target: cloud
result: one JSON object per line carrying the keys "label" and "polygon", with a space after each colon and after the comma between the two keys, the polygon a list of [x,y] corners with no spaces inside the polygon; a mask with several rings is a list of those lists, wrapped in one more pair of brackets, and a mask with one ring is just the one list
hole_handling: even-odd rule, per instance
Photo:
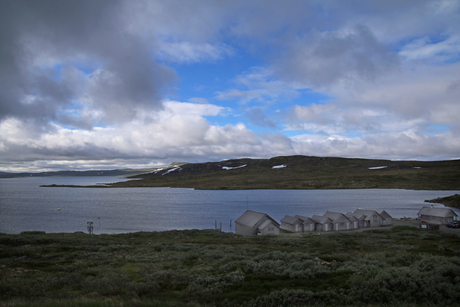
{"label": "cloud", "polygon": [[[65,115],[63,121],[68,124],[73,122],[78,127],[128,120],[133,117],[136,107],[161,107],[161,94],[174,78],[174,73],[167,67],[154,61],[150,53],[152,42],[127,31],[120,1],[47,1],[41,2],[24,0],[2,2],[0,36],[2,43],[0,49],[2,59],[0,69],[0,86],[2,90],[0,98],[0,120],[9,116],[24,118],[32,118],[42,122],[51,120],[60,122],[60,112],[73,112],[72,121]],[[88,107],[100,113],[99,123],[91,122],[93,119],[83,116],[78,108],[74,108],[75,104]],[[77,123],[81,115],[82,124]]]}
{"label": "cloud", "polygon": [[67,165],[76,168],[116,165],[156,165],[174,160],[199,161],[241,157],[265,157],[294,154],[353,156],[385,158],[450,158],[459,156],[459,140],[460,50],[460,2],[455,0],[364,1],[360,0],[291,1],[287,2],[272,1],[144,0],[54,1],[17,0],[0,2],[0,168],[61,168]]}
{"label": "cloud", "polygon": [[427,59],[431,62],[439,62],[443,63],[447,61],[458,60],[460,51],[460,37],[456,35],[447,37],[445,40],[433,42],[429,37],[425,37],[414,40],[408,44],[405,45],[399,53],[406,61],[421,60],[425,60]]}
{"label": "cloud", "polygon": [[220,91],[216,92],[216,98],[220,100],[235,100],[242,104],[254,102],[264,103],[279,102],[283,100],[290,100],[298,96],[298,93],[295,87],[274,77],[273,73],[268,69],[257,67],[252,67],[251,69],[237,76],[233,81],[236,87],[225,91]]}
{"label": "cloud", "polygon": [[254,147],[260,146],[261,142],[258,136],[243,124],[219,126],[210,124],[204,117],[209,116],[216,116],[225,111],[225,108],[209,104],[197,104],[166,101],[162,110],[144,114],[144,117],[122,124],[116,128],[110,128],[96,127],[90,131],[84,130],[72,130],[55,125],[45,133],[34,133],[33,127],[28,127],[21,121],[17,119],[8,119],[3,121],[0,126],[0,138],[1,150],[5,153],[2,157],[3,162],[20,163],[19,161],[48,160],[67,161],[71,159],[78,160],[95,160],[140,159],[144,161],[173,159],[178,160],[200,159],[204,156],[222,157],[229,158],[235,151],[245,155],[252,155]]}
{"label": "cloud", "polygon": [[433,66],[414,66],[410,63],[403,65],[400,73],[389,75],[381,79],[379,83],[363,83],[357,86],[352,90],[346,87],[335,87],[329,94],[338,98],[334,102],[342,107],[353,106],[368,109],[384,110],[388,114],[395,114],[394,119],[400,121],[419,119],[424,122],[428,122],[445,125],[460,125],[458,118],[454,115],[458,110],[459,78],[457,72],[460,67],[460,61],[449,65]]}
{"label": "cloud", "polygon": [[296,84],[300,84],[305,87],[326,88],[341,82],[353,85],[358,82],[375,80],[382,74],[392,69],[396,69],[399,64],[398,58],[383,44],[378,41],[367,26],[359,25],[351,29],[339,31],[317,33],[311,33],[294,41],[280,60],[274,60],[276,72],[286,79]]}
{"label": "cloud", "polygon": [[257,126],[274,128],[277,126],[276,125],[275,121],[269,118],[264,114],[262,109],[258,107],[254,107],[247,110],[245,115],[251,122],[253,124]]}
{"label": "cloud", "polygon": [[393,134],[372,134],[362,137],[347,137],[336,135],[329,136],[311,135],[299,135],[293,138],[293,146],[297,152],[304,154],[309,154],[323,156],[358,157],[372,158],[391,157],[391,159],[406,159],[410,157],[415,160],[442,160],[449,156],[458,158],[458,147],[460,144],[456,139],[453,139],[453,134],[449,132],[432,136],[412,131],[406,131]]}
{"label": "cloud", "polygon": [[162,42],[159,48],[158,57],[161,59],[172,62],[184,63],[188,63],[210,61],[215,61],[227,56],[232,56],[234,52],[233,52],[232,48],[224,44],[212,45],[208,43],[200,44],[193,44],[189,42]]}

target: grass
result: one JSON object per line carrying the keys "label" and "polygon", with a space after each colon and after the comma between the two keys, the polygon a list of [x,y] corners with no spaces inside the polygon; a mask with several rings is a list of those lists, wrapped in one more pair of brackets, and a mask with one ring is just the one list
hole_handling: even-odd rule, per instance
{"label": "grass", "polygon": [[435,199],[429,200],[425,200],[425,202],[435,203],[439,203],[443,204],[448,207],[460,208],[460,195],[456,194],[455,195],[444,197],[440,197]]}
{"label": "grass", "polygon": [[292,233],[281,236],[245,237],[208,230],[193,230],[105,235],[93,235],[90,239],[87,234],[77,233],[48,234],[30,232],[17,235],[0,234],[0,306],[256,306],[260,305],[279,306],[303,306],[307,303],[318,306],[338,305],[343,306],[386,306],[391,305],[416,306],[451,305],[460,298],[460,236],[437,232],[424,232],[412,227],[399,226],[389,230],[376,230],[359,233],[336,233],[320,236],[300,237]]}

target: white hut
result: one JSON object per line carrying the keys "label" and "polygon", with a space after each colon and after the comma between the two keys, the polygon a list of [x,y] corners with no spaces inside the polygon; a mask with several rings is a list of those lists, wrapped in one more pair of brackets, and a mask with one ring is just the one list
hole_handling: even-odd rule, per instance
{"label": "white hut", "polygon": [[[362,220],[362,226],[359,227],[376,227],[384,225],[384,217],[381,216],[376,210],[370,209],[357,209],[351,214],[360,220],[360,223]],[[385,220],[386,222],[386,217]]]}
{"label": "white hut", "polygon": [[315,231],[316,225],[316,224],[311,218],[303,216],[297,215],[295,215],[295,217],[301,219],[303,223],[303,231]]}
{"label": "white hut", "polygon": [[392,225],[393,217],[390,215],[384,210],[383,210],[379,213],[381,217],[382,215],[382,225],[384,226],[388,225]]}
{"label": "white hut", "polygon": [[264,213],[257,212],[250,210],[248,210],[235,221],[235,233],[240,235],[247,236],[263,235],[272,234],[280,234],[280,224],[276,222],[273,218]]}
{"label": "white hut", "polygon": [[351,220],[346,216],[342,213],[328,211],[322,216],[328,218],[332,220],[333,228],[333,230],[337,231],[342,230],[348,230],[353,229],[353,224]]}
{"label": "white hut", "polygon": [[432,207],[423,207],[417,214],[419,218],[423,221],[425,221],[431,224],[439,224],[437,225],[444,224],[457,220],[458,215],[451,209],[446,207],[436,207],[430,206]]}
{"label": "white hut", "polygon": [[282,229],[293,232],[303,232],[303,221],[297,217],[287,215],[282,219],[281,220],[281,229]]}
{"label": "white hut", "polygon": [[325,232],[334,230],[333,229],[333,224],[331,219],[327,217],[315,215],[310,218],[316,223],[316,231],[325,231]]}

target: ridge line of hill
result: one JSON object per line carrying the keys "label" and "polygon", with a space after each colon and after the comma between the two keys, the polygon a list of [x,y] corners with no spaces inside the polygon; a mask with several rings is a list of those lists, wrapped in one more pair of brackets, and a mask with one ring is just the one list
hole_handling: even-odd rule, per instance
{"label": "ridge line of hill", "polygon": [[372,188],[393,189],[436,190],[460,190],[460,160],[432,161],[398,161],[374,159],[304,156],[281,156],[268,159],[252,159],[246,158],[204,163],[176,163],[164,168],[130,177],[143,180],[135,180],[111,184],[112,187],[169,187],[203,189],[213,190],[218,189],[234,190],[249,189],[368,189]]}

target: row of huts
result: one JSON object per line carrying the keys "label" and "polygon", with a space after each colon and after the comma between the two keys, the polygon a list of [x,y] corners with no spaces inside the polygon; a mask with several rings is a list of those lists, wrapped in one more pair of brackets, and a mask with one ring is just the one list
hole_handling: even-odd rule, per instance
{"label": "row of huts", "polygon": [[294,232],[317,231],[336,231],[349,230],[361,228],[384,226],[392,224],[392,217],[384,210],[379,211],[368,209],[358,209],[353,212],[350,212],[346,214],[328,211],[321,216],[315,215],[308,217],[296,215],[297,216],[290,216],[286,215],[281,221],[281,229],[283,229]]}
{"label": "row of huts", "polygon": [[[293,216],[286,215],[279,223],[268,215],[264,213],[248,210],[235,221],[235,233],[243,236],[275,234],[279,234],[281,229],[293,232],[303,232],[314,231],[321,232],[351,230],[361,228],[377,227],[391,225],[393,219],[385,210],[363,209],[358,209],[353,212],[349,212],[345,214],[341,213],[328,211],[321,216],[317,215],[310,217],[297,215]],[[457,219],[457,215],[451,208],[429,207],[424,207],[418,212],[418,216],[423,223],[436,224],[444,224]]]}

